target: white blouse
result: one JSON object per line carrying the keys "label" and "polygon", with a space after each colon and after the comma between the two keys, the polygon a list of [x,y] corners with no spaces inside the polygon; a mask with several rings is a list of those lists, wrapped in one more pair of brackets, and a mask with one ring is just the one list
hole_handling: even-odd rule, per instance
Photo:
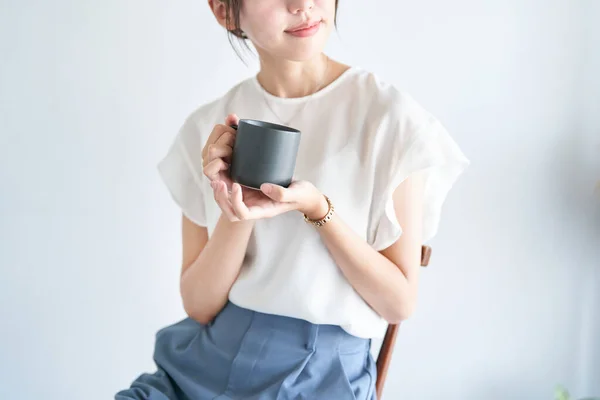
{"label": "white blouse", "polygon": [[[202,173],[201,151],[215,124],[223,123],[228,113],[235,113],[241,118],[256,119],[279,123],[295,116],[290,125],[302,132],[294,179],[310,181],[333,201],[337,215],[376,250],[383,250],[395,242],[403,232],[394,212],[392,197],[393,190],[411,174],[422,171],[425,175],[425,188],[423,226],[423,243],[433,237],[437,229],[442,204],[450,188],[469,162],[438,120],[426,111],[408,95],[380,81],[374,74],[352,67],[331,84],[311,96],[289,99],[276,97],[265,91],[254,77],[240,83],[219,99],[201,107],[186,120],[167,155],[159,164],[159,171],[172,196],[186,217],[198,225],[207,227],[210,237],[221,214],[208,180]],[[305,222],[299,212],[289,212],[276,217],[257,221],[249,243],[241,271],[229,294],[230,301],[239,306],[260,312],[304,319],[312,323],[338,325],[353,335],[366,338],[382,337],[387,323],[361,297],[348,282],[324,245],[317,230]]]}

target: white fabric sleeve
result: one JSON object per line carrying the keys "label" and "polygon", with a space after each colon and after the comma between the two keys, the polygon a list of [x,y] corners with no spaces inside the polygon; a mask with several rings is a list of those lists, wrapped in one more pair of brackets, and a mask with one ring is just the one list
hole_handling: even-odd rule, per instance
{"label": "white fabric sleeve", "polygon": [[459,176],[470,163],[466,158],[440,122],[432,118],[425,123],[412,135],[407,135],[406,140],[397,140],[389,158],[389,174],[382,174],[387,181],[382,184],[380,192],[373,195],[375,204],[370,223],[369,235],[371,244],[376,250],[381,251],[396,242],[402,234],[402,229],[397,219],[394,207],[393,196],[394,190],[406,179],[413,174],[421,173],[424,180],[423,229],[423,244],[431,239],[437,232],[443,202],[446,198],[449,191]]}
{"label": "white fabric sleeve", "polygon": [[199,226],[207,226],[206,210],[202,182],[203,177],[202,170],[201,153],[202,149],[199,135],[188,122],[182,128],[176,137],[167,154],[158,164],[158,171],[171,196],[187,218]]}

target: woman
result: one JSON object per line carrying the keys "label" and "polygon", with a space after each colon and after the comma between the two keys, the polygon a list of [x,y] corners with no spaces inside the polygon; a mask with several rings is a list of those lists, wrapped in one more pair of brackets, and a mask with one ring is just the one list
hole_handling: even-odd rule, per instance
{"label": "woman", "polygon": [[[129,388],[118,393],[115,399],[375,399],[376,370],[370,352],[370,339],[382,336],[387,323],[397,323],[413,313],[417,296],[421,244],[435,235],[442,203],[449,189],[468,162],[440,123],[407,95],[380,81],[374,74],[333,61],[322,52],[335,23],[337,0],[208,0],[217,22],[240,40],[250,40],[258,52],[261,67],[258,75],[235,86],[220,98],[199,108],[187,119],[158,170],[183,214],[183,263],[181,277],[181,295],[188,318],[157,333],[155,356],[158,372],[141,375]],[[238,121],[236,114],[245,118],[269,121],[298,128],[303,134],[296,165],[296,179],[289,188],[264,183],[259,190],[244,188],[230,180],[228,169]]]}

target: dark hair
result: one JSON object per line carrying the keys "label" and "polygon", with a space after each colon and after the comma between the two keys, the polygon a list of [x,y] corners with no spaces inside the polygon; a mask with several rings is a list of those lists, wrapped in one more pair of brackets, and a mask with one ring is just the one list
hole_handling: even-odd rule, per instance
{"label": "dark hair", "polygon": [[[233,29],[228,30],[229,41],[236,52],[241,57],[234,44],[234,39],[236,38],[241,40],[243,47],[250,51],[250,49],[245,41],[247,37],[240,27],[240,12],[243,0],[218,0],[226,5],[226,26],[233,26]],[[339,0],[335,0],[335,9],[334,24],[337,28],[337,13]]]}

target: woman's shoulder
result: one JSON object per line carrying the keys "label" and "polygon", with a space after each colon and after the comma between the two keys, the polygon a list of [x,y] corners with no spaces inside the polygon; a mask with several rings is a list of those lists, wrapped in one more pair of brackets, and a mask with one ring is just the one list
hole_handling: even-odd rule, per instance
{"label": "woman's shoulder", "polygon": [[364,85],[370,94],[371,102],[374,107],[384,111],[385,115],[399,119],[404,119],[414,121],[427,121],[433,117],[411,93],[385,80],[373,72],[364,71],[361,75]]}
{"label": "woman's shoulder", "polygon": [[407,91],[383,79],[375,73],[366,70],[358,69],[354,81],[354,89],[359,93],[365,104],[363,119],[367,122],[366,126],[375,128],[370,133],[377,132],[377,135],[388,135],[407,140],[421,129],[438,121],[428,110]]}

